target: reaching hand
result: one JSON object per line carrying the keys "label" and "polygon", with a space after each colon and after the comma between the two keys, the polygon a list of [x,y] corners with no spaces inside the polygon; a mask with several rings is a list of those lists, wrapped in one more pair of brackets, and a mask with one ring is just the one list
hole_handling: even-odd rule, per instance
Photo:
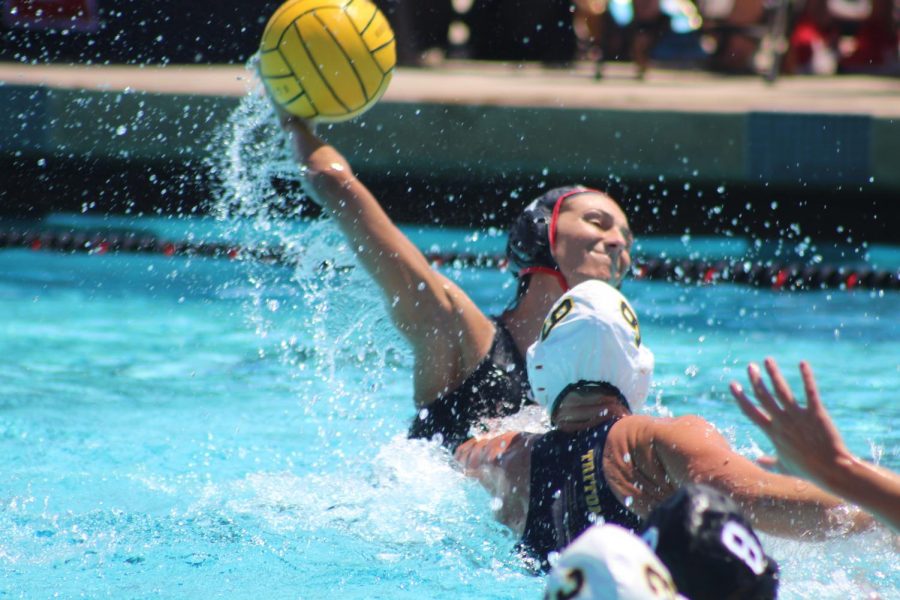
{"label": "reaching hand", "polygon": [[749,379],[759,406],[751,401],[737,382],[732,382],[731,390],[743,413],[767,435],[775,446],[778,458],[776,466],[772,460],[761,461],[791,474],[803,476],[827,487],[827,479],[834,474],[837,465],[849,463],[853,458],[821,402],[812,370],[807,362],[800,362],[800,368],[807,400],[805,408],[799,405],[774,360],[768,357],[764,362],[775,392],[775,398],[769,391],[756,364],[751,363],[748,369]]}
{"label": "reaching hand", "polygon": [[900,475],[861,460],[850,453],[820,400],[815,380],[810,366],[805,362],[799,363],[807,400],[805,409],[798,404],[773,359],[767,358],[764,362],[775,392],[774,398],[767,388],[757,365],[751,363],[748,368],[749,379],[759,406],[750,401],[738,383],[731,382],[731,390],[741,409],[770,439],[776,448],[778,467],[793,474],[804,476],[830,491],[866,509],[897,532],[900,532]]}

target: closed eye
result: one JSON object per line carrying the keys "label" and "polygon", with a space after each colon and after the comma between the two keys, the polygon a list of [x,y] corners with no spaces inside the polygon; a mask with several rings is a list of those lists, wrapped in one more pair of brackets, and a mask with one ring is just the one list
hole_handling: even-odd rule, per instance
{"label": "closed eye", "polygon": [[[601,210],[593,210],[584,215],[585,221],[603,231],[608,231],[616,226],[616,220],[611,214]],[[633,244],[634,238],[630,229],[623,224],[620,228],[620,232],[624,239],[626,248],[630,250]]]}
{"label": "closed eye", "polygon": [[604,213],[601,215],[592,215],[586,219],[589,223],[595,226],[604,231],[611,229],[614,225],[614,220],[611,215]]}

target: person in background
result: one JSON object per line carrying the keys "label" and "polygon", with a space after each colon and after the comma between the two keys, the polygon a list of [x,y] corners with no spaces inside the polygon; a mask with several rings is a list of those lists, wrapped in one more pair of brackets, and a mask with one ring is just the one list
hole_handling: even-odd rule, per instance
{"label": "person in background", "polygon": [[798,403],[774,360],[769,357],[763,362],[775,392],[774,397],[769,391],[756,364],[751,363],[748,368],[749,380],[759,407],[750,400],[738,382],[731,382],[731,391],[744,414],[765,433],[775,446],[777,458],[764,460],[764,464],[779,467],[789,473],[806,478],[823,488],[867,510],[897,533],[900,533],[900,475],[861,460],[850,452],[821,401],[812,369],[808,363],[802,361],[799,366],[807,399],[805,408]]}
{"label": "person in background", "polygon": [[589,279],[600,279],[618,287],[631,266],[632,236],[626,215],[612,198],[600,191],[580,186],[551,189],[526,207],[511,226],[507,250],[511,270],[519,279],[514,301],[499,317],[487,317],[458,285],[431,267],[423,255],[391,220],[371,192],[354,175],[348,162],[337,150],[318,137],[304,120],[283,114],[280,119],[302,171],[304,191],[338,223],[365,268],[381,288],[393,323],[410,343],[414,354],[413,391],[417,414],[409,431],[412,438],[440,439],[451,450],[470,437],[485,419],[512,414],[531,401],[523,353],[538,335],[546,312],[568,287]]}
{"label": "person in background", "polygon": [[756,73],[755,58],[760,48],[762,34],[766,27],[767,11],[767,3],[763,0],[698,0],[697,4],[703,19],[703,29],[706,36],[714,42],[714,49],[710,57],[709,66],[712,71],[733,74],[751,74]]}
{"label": "person in background", "polygon": [[598,519],[636,530],[649,513],[684,484],[704,483],[732,497],[757,529],[776,535],[795,538],[819,538],[831,531],[854,532],[871,527],[872,517],[857,510],[839,511],[844,502],[812,485],[792,477],[768,472],[736,452],[711,424],[695,414],[670,419],[638,414],[649,390],[654,358],[641,339],[637,316],[625,298],[615,288],[595,279],[571,288],[550,310],[538,340],[528,349],[528,373],[536,400],[545,407],[554,429],[544,434],[512,432],[472,439],[459,446],[455,455],[467,474],[478,479],[500,504],[495,516],[519,535],[524,549],[545,566],[549,555],[560,550]]}

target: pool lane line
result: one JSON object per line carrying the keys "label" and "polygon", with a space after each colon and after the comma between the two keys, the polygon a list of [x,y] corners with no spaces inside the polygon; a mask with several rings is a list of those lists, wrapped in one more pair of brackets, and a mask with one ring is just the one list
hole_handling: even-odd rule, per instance
{"label": "pool lane line", "polygon": [[[877,290],[900,290],[900,271],[851,268],[826,264],[808,265],[797,263],[750,263],[741,259],[708,261],[704,260],[637,257],[632,268],[635,279],[702,285],[731,283],[778,290],[864,289]],[[193,256],[234,260],[251,260],[268,264],[289,266],[296,263],[283,246],[244,247],[235,244],[165,240],[144,232],[83,231],[77,230],[0,230],[0,248],[28,248],[34,251],[55,251],[65,253],[109,254],[124,253],[187,257]],[[434,266],[507,269],[507,260],[504,255],[460,252],[423,252],[427,260]],[[347,270],[353,266],[336,266],[326,261],[320,267]]]}

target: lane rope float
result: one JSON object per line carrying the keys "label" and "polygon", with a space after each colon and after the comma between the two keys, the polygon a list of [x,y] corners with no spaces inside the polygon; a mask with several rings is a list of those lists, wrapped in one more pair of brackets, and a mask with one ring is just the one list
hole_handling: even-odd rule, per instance
{"label": "lane rope float", "polygon": [[[638,257],[634,259],[633,274],[636,279],[666,281],[676,283],[707,285],[719,283],[731,283],[778,290],[864,289],[875,290],[900,290],[900,271],[854,268],[824,264],[808,265],[797,263],[751,263],[742,259],[724,260],[681,259]],[[293,262],[282,246],[244,247],[235,244],[165,240],[148,233],[127,231],[41,230],[0,230],[0,248],[28,248],[35,251],[54,251],[66,253],[84,253],[100,255],[115,253],[154,254],[173,257],[204,257],[234,260],[255,260],[265,263],[289,265]],[[454,252],[424,252],[426,259],[436,266],[506,269],[506,256],[497,254]],[[323,267],[333,266],[324,262]]]}

